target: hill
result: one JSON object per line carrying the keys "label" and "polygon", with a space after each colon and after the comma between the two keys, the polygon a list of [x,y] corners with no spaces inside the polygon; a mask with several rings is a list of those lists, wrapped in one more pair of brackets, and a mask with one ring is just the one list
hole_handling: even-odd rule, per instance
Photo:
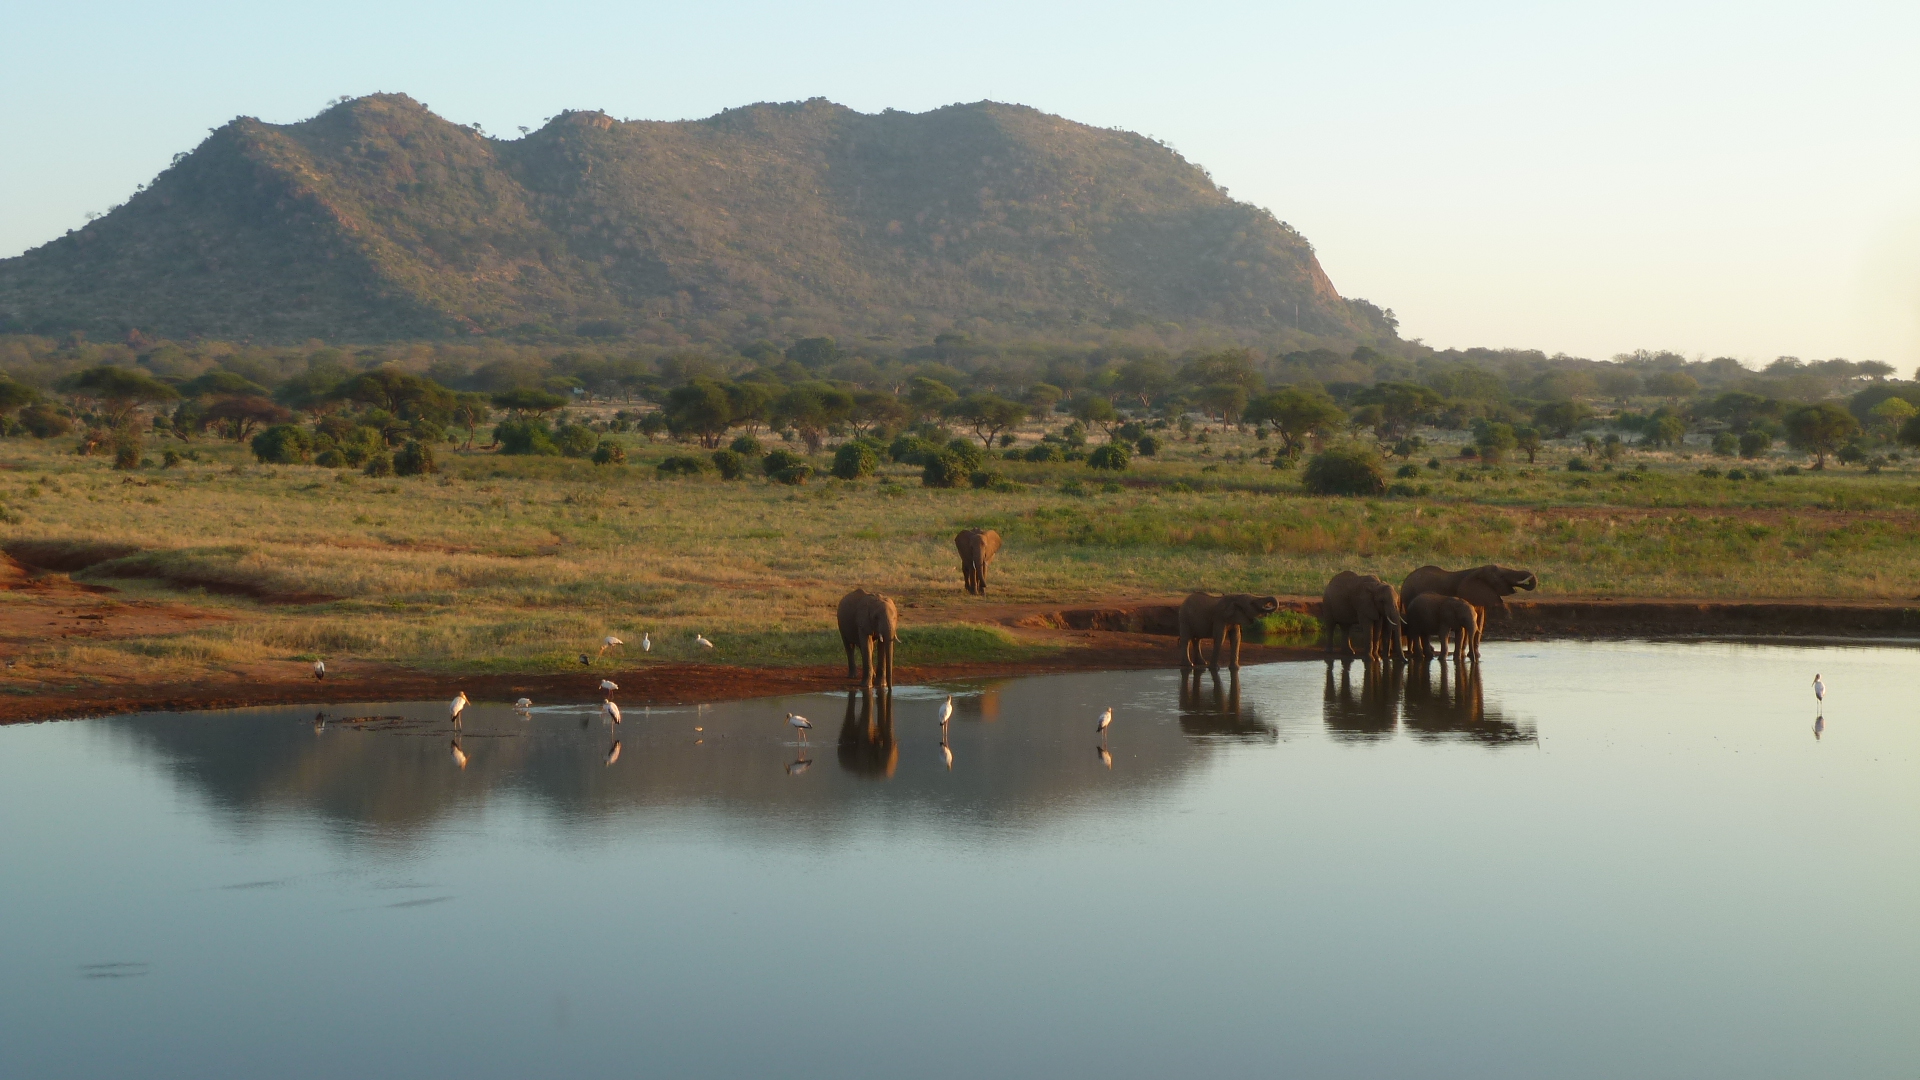
{"label": "hill", "polygon": [[1350,341],[1391,338],[1391,316],[1337,294],[1303,236],[1262,209],[1232,200],[1198,167],[1141,135],[1084,126],[1025,107],[983,102],[918,113],[861,114],[823,100],[746,106],[693,122],[621,122],[598,112],[568,112],[514,141],[449,122],[402,94],[342,101],[310,120],[282,126],[242,117],[220,128],[127,202],[83,228],[0,264],[0,331],[297,340],[387,341],[475,334],[574,334],[612,338],[664,323],[708,339],[794,332],[824,325],[912,341],[970,320],[1015,324],[1027,331],[1182,323],[1246,336],[1286,331]]}

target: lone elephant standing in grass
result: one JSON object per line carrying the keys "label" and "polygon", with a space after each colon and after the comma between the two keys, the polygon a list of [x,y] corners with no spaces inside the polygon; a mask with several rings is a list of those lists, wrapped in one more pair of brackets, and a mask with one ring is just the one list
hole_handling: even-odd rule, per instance
{"label": "lone elephant standing in grass", "polygon": [[849,680],[855,678],[855,653],[858,648],[861,659],[860,681],[862,686],[880,685],[890,689],[892,685],[894,646],[898,639],[898,616],[895,603],[891,598],[856,588],[839,602],[837,615],[839,629],[847,655]]}
{"label": "lone elephant standing in grass", "polygon": [[996,531],[970,528],[957,533],[955,543],[960,555],[966,591],[970,594],[985,595],[987,591],[986,570],[1001,548],[1001,538]]}
{"label": "lone elephant standing in grass", "polygon": [[1420,658],[1425,659],[1434,655],[1429,639],[1436,635],[1440,638],[1439,657],[1445,659],[1449,637],[1454,641],[1454,662],[1459,663],[1468,657],[1478,663],[1479,627],[1481,621],[1474,608],[1463,599],[1426,592],[1405,603],[1405,631],[1411,643],[1417,643]]}
{"label": "lone elephant standing in grass", "polygon": [[1504,598],[1519,589],[1532,590],[1537,587],[1537,576],[1528,570],[1488,564],[1464,570],[1450,571],[1431,565],[1420,567],[1408,575],[1401,588],[1401,602],[1408,605],[1417,597],[1430,593],[1461,598],[1475,609],[1475,638],[1484,635],[1486,615],[1489,608],[1505,611]]}
{"label": "lone elephant standing in grass", "polygon": [[1348,646],[1348,651],[1352,653],[1350,637],[1353,631],[1364,628],[1369,636],[1365,656],[1371,661],[1383,659],[1383,652],[1396,659],[1403,657],[1400,639],[1403,618],[1392,586],[1373,575],[1362,576],[1351,571],[1342,571],[1331,580],[1324,591],[1321,618],[1327,632],[1326,653],[1332,654],[1336,637]]}
{"label": "lone elephant standing in grass", "polygon": [[1178,631],[1183,671],[1203,667],[1200,640],[1211,637],[1213,644],[1209,669],[1218,674],[1223,645],[1230,636],[1233,647],[1229,663],[1230,670],[1238,672],[1243,626],[1277,610],[1277,597],[1246,594],[1214,595],[1196,591],[1184,600],[1178,612]]}

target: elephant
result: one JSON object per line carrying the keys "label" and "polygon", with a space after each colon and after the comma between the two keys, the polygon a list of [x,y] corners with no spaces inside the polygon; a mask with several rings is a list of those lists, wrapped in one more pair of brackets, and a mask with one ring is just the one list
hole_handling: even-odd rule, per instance
{"label": "elephant", "polygon": [[1439,656],[1445,660],[1449,636],[1454,640],[1454,661],[1458,663],[1469,657],[1478,663],[1479,629],[1481,623],[1474,608],[1463,599],[1427,592],[1405,602],[1404,627],[1411,646],[1416,640],[1420,657],[1424,659],[1434,655],[1429,639],[1437,635],[1440,640]]}
{"label": "elephant", "polygon": [[1321,619],[1327,631],[1326,652],[1332,654],[1336,635],[1351,648],[1350,636],[1353,631],[1364,627],[1368,634],[1367,658],[1371,661],[1381,660],[1383,650],[1396,659],[1402,656],[1400,633],[1403,620],[1392,586],[1373,575],[1362,576],[1351,571],[1342,571],[1331,579],[1324,591]]}
{"label": "elephant", "polygon": [[960,555],[966,591],[970,594],[985,595],[987,591],[986,570],[1001,549],[1001,539],[997,531],[970,528],[957,533],[955,543]]}
{"label": "elephant", "polygon": [[877,679],[880,685],[891,689],[895,643],[898,639],[898,615],[896,605],[891,598],[857,588],[840,600],[837,613],[839,629],[847,655],[849,680],[855,678],[855,650],[859,648],[861,659],[860,685],[873,686]]}
{"label": "elephant", "polygon": [[1401,601],[1403,606],[1422,594],[1433,593],[1462,598],[1476,610],[1476,637],[1484,634],[1487,610],[1491,608],[1505,611],[1504,598],[1519,589],[1532,590],[1537,587],[1537,576],[1528,570],[1488,564],[1459,571],[1447,571],[1432,565],[1420,567],[1408,575],[1401,588]]}
{"label": "elephant", "polygon": [[1178,632],[1183,671],[1203,667],[1200,640],[1211,637],[1213,646],[1209,669],[1218,674],[1223,643],[1229,636],[1233,642],[1229,670],[1238,671],[1243,625],[1278,610],[1278,597],[1231,594],[1216,596],[1203,592],[1195,592],[1185,599],[1178,610]]}

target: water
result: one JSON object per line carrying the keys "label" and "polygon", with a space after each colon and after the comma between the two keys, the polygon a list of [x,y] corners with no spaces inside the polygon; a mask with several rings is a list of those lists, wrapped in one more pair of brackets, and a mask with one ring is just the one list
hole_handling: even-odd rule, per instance
{"label": "water", "polygon": [[[1920,1066],[1920,885],[1916,652],[1904,649],[1490,642],[1480,680],[1393,684],[1308,663],[1248,668],[1238,688],[1183,690],[1177,672],[1047,676],[958,688],[948,770],[933,718],[945,690],[896,690],[890,746],[836,695],[627,713],[616,763],[605,724],[589,710],[470,709],[455,766],[441,702],[330,709],[322,731],[311,708],[127,717],[0,728],[0,1075],[25,1077],[676,1076],[1912,1077]],[[1830,687],[1820,739],[1809,682],[1818,670]],[[789,707],[816,722],[807,747],[782,723]],[[1101,757],[1093,717],[1109,704],[1118,716]]]}

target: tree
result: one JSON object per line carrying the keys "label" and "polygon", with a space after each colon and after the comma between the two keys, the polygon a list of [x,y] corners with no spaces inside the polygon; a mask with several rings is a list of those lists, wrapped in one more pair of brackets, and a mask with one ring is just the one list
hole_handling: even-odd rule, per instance
{"label": "tree", "polygon": [[490,416],[490,401],[487,395],[476,392],[465,392],[456,395],[451,412],[451,421],[467,431],[467,438],[464,448],[471,450],[477,427],[487,421]]}
{"label": "tree", "polygon": [[1474,443],[1482,460],[1490,464],[1496,464],[1519,445],[1515,430],[1510,425],[1494,422],[1479,423]]}
{"label": "tree", "polygon": [[515,420],[525,420],[533,416],[542,416],[566,405],[568,401],[564,397],[531,387],[520,387],[493,394],[490,401],[493,407],[511,412]]}
{"label": "tree", "polygon": [[1535,464],[1537,452],[1542,448],[1543,442],[1541,434],[1538,430],[1530,426],[1521,426],[1514,429],[1517,448],[1526,455],[1529,464]]}
{"label": "tree", "polygon": [[1248,400],[1248,391],[1243,385],[1230,382],[1215,382],[1202,387],[1195,395],[1195,401],[1206,411],[1226,424],[1237,426],[1241,423]]}
{"label": "tree", "polygon": [[1378,461],[1373,455],[1355,447],[1334,447],[1317,454],[1310,460],[1303,477],[1303,486],[1310,495],[1376,495],[1385,492],[1385,479]]}
{"label": "tree", "polygon": [[1848,440],[1859,433],[1860,425],[1847,410],[1832,402],[1820,402],[1790,411],[1784,419],[1788,442],[1793,447],[1816,457],[1814,468],[1823,470],[1827,456],[1834,453]]}
{"label": "tree", "polygon": [[1741,391],[1728,391],[1717,396],[1706,409],[1709,414],[1726,422],[1736,434],[1745,433],[1755,422],[1780,415],[1781,409],[1780,403],[1755,394]]}
{"label": "tree", "polygon": [[1920,447],[1920,416],[1915,416],[1904,422],[1898,433],[1898,440],[1904,445]]}
{"label": "tree", "polygon": [[1088,457],[1087,462],[1088,466],[1095,469],[1110,471],[1124,471],[1129,467],[1131,455],[1124,443],[1109,442],[1093,451]]}
{"label": "tree", "polygon": [[1286,387],[1253,400],[1244,415],[1246,420],[1270,425],[1281,438],[1283,454],[1287,457],[1297,457],[1309,438],[1316,438],[1335,429],[1347,419],[1346,413],[1323,393],[1307,391],[1297,387]]}
{"label": "tree", "polygon": [[912,408],[915,419],[925,419],[937,415],[959,398],[958,394],[944,382],[923,376],[916,376],[908,383],[907,400]]}
{"label": "tree", "polygon": [[1920,414],[1920,410],[1902,398],[1890,397],[1870,409],[1870,414],[1878,426],[1887,431],[1898,431],[1911,418]]}
{"label": "tree", "polygon": [[1380,405],[1383,413],[1381,432],[1382,438],[1401,433],[1414,424],[1429,419],[1444,401],[1440,393],[1429,387],[1407,382],[1381,382],[1357,392],[1349,401],[1353,406]]}
{"label": "tree", "polygon": [[9,416],[18,410],[33,404],[38,400],[39,394],[32,388],[0,374],[0,417]]}
{"label": "tree", "polygon": [[178,389],[183,396],[199,398],[239,395],[267,396],[269,392],[266,388],[234,372],[223,370],[214,370],[183,383]]}
{"label": "tree", "polygon": [[202,422],[217,429],[236,442],[245,442],[257,426],[285,423],[293,418],[290,411],[266,398],[256,395],[234,395],[217,400],[208,406],[202,415]]}
{"label": "tree", "polygon": [[1102,428],[1111,440],[1114,432],[1123,422],[1108,399],[1092,394],[1083,394],[1075,399],[1072,406],[1072,415],[1084,424],[1096,425]]}
{"label": "tree", "polygon": [[1137,400],[1142,408],[1148,408],[1154,399],[1168,392],[1174,384],[1174,372],[1168,361],[1158,357],[1148,357],[1130,361],[1120,367],[1115,380],[1115,388]]}
{"label": "tree", "polygon": [[304,429],[292,423],[280,423],[267,428],[251,440],[251,450],[258,461],[265,464],[294,464],[307,462],[312,448],[312,440]]}
{"label": "tree", "polygon": [[1550,432],[1556,438],[1568,438],[1591,418],[1592,410],[1583,403],[1572,400],[1545,402],[1534,409],[1533,418],[1536,424]]}
{"label": "tree", "polygon": [[843,357],[834,338],[826,336],[801,339],[785,351],[785,358],[815,371]]}
{"label": "tree", "polygon": [[716,449],[734,420],[731,405],[726,387],[709,379],[699,378],[670,390],[662,407],[669,431],[675,438],[696,437],[707,450]]}
{"label": "tree", "polygon": [[971,429],[984,445],[990,446],[999,433],[1019,424],[1028,415],[1026,406],[992,394],[977,393],[971,394],[950,406],[944,411],[947,416],[960,422]]}
{"label": "tree", "polygon": [[826,383],[814,382],[801,384],[791,388],[774,401],[770,415],[775,424],[793,429],[806,444],[810,453],[818,453],[831,429],[847,423],[851,416],[854,404],[852,394]]}
{"label": "tree", "polygon": [[337,398],[378,407],[404,419],[428,418],[444,421],[452,408],[453,394],[433,381],[393,367],[384,367],[357,376],[339,385],[331,394]]}
{"label": "tree", "polygon": [[1678,415],[1663,409],[1652,416],[1645,428],[1643,437],[1648,444],[1657,447],[1679,447],[1683,442],[1687,427],[1685,420]]}
{"label": "tree", "polygon": [[1055,405],[1064,397],[1064,393],[1060,388],[1044,382],[1029,384],[1022,396],[1022,400],[1033,413],[1043,417],[1052,412]]}
{"label": "tree", "polygon": [[180,396],[173,388],[140,371],[107,365],[102,365],[79,372],[62,380],[56,386],[78,399],[93,401],[106,416],[111,426],[122,426],[136,409],[143,405],[175,400]]}
{"label": "tree", "polygon": [[769,421],[771,407],[779,392],[778,385],[752,380],[724,383],[732,424],[745,426],[750,434]]}
{"label": "tree", "polygon": [[853,407],[849,419],[849,425],[857,434],[865,436],[880,430],[896,430],[910,419],[908,408],[894,395],[884,390],[858,390],[853,392]]}
{"label": "tree", "polygon": [[1648,393],[1674,400],[1696,393],[1700,387],[1697,380],[1683,372],[1667,371],[1649,376],[1645,382],[1645,388]]}

